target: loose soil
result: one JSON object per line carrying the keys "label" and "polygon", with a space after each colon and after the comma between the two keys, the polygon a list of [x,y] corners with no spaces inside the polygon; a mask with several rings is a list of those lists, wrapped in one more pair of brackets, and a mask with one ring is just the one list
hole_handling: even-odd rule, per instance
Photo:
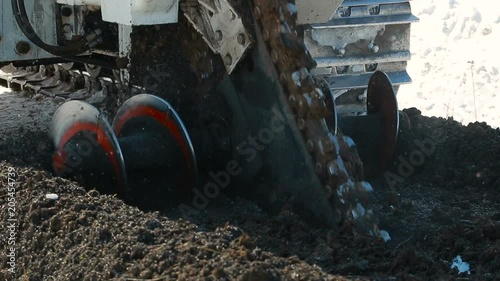
{"label": "loose soil", "polygon": [[[392,239],[388,242],[354,233],[347,227],[337,231],[312,227],[289,211],[272,216],[260,210],[258,206],[243,199],[221,197],[198,216],[186,218],[175,208],[154,212],[145,212],[126,204],[114,197],[86,190],[74,182],[52,176],[50,169],[51,146],[46,132],[50,117],[57,104],[49,100],[37,100],[17,94],[0,94],[0,180],[1,232],[0,279],[5,280],[299,280],[499,280],[500,252],[500,130],[491,128],[482,122],[463,126],[453,120],[421,116],[417,109],[404,110],[412,126],[402,126],[399,148],[390,171],[371,183],[376,191],[373,207],[380,221],[380,228],[388,231]],[[15,169],[15,260],[16,266],[14,275],[9,272],[8,244],[8,185],[9,169]],[[451,262],[458,255],[470,265],[470,274],[451,269]],[[45,199],[48,193],[58,194],[58,200]]]}

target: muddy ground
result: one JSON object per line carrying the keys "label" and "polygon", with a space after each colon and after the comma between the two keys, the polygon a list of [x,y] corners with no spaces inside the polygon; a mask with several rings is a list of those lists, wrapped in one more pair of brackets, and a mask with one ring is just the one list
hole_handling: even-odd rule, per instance
{"label": "muddy ground", "polygon": [[[289,280],[500,280],[500,166],[500,130],[478,123],[463,126],[452,120],[422,116],[416,109],[404,110],[411,121],[411,128],[402,132],[401,141],[404,145],[396,155],[394,165],[385,176],[372,182],[376,192],[374,207],[380,221],[380,227],[390,233],[392,240],[386,243],[380,239],[353,234],[348,228],[338,231],[315,228],[288,212],[272,217],[244,199],[223,197],[197,217],[186,219],[175,208],[157,212],[145,212],[125,204],[117,198],[87,191],[76,183],[52,176],[50,169],[51,147],[47,137],[47,124],[58,103],[47,99],[37,100],[12,94],[0,94],[0,181],[1,231],[0,280]],[[451,269],[451,262],[458,255],[470,265],[470,274]],[[15,274],[9,272],[12,253],[10,247],[15,250]],[[8,194],[9,176],[14,179],[15,194]],[[10,217],[9,203],[15,199],[15,213]],[[58,194],[58,200],[45,199],[48,193]],[[14,237],[15,245],[9,245],[9,237]]]}

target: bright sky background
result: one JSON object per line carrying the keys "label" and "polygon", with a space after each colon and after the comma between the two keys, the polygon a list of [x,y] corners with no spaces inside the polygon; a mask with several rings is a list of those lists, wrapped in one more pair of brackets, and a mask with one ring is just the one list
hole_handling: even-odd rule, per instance
{"label": "bright sky background", "polygon": [[422,111],[424,115],[446,117],[452,116],[456,120],[465,124],[476,121],[485,121],[493,127],[500,127],[500,56],[499,52],[500,42],[500,9],[498,0],[480,0],[476,1],[468,0],[415,0],[411,2],[413,14],[420,18],[420,22],[412,25],[412,36],[411,43],[412,59],[408,65],[408,71],[413,80],[411,85],[402,86],[398,95],[400,108],[416,107]]}

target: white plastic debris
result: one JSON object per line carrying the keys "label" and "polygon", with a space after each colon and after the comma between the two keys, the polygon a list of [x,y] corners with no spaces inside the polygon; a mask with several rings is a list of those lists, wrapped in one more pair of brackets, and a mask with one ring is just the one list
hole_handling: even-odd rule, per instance
{"label": "white plastic debris", "polygon": [[387,242],[391,240],[391,238],[388,232],[384,230],[380,230],[379,232],[381,237],[383,238],[385,242]]}
{"label": "white plastic debris", "polygon": [[45,198],[49,200],[58,200],[59,198],[60,197],[56,194],[46,194]]}
{"label": "white plastic debris", "polygon": [[458,255],[453,259],[452,263],[451,268],[452,269],[456,267],[459,273],[467,272],[470,276],[470,265],[466,262],[462,261],[462,259],[460,255]]}

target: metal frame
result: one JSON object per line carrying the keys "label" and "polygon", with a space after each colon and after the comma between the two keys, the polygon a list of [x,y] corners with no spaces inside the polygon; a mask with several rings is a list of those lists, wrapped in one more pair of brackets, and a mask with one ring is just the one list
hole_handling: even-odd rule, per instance
{"label": "metal frame", "polygon": [[192,2],[182,3],[181,7],[186,17],[193,25],[198,32],[202,34],[203,38],[214,53],[220,54],[224,61],[227,72],[231,73],[247,51],[251,44],[250,36],[246,30],[242,20],[236,11],[227,0],[200,0]]}
{"label": "metal frame", "polygon": [[133,26],[138,25],[149,25],[175,23],[178,21],[179,5],[179,0],[56,0],[60,4],[65,4],[74,6],[83,5],[101,7],[102,11],[102,19],[107,22],[117,23],[125,25],[129,25]]}
{"label": "metal frame", "polygon": [[311,24],[324,23],[330,20],[342,2],[342,0],[296,0],[295,3],[298,11],[297,24]]}
{"label": "metal frame", "polygon": [[[0,1],[0,62],[11,62],[29,60],[36,60],[53,58],[55,57],[34,45],[30,41],[22,32],[19,28],[14,17],[10,1]],[[53,45],[57,44],[56,11],[56,5],[55,1],[39,0],[25,0],[25,4],[31,24],[38,35],[43,41]]]}

